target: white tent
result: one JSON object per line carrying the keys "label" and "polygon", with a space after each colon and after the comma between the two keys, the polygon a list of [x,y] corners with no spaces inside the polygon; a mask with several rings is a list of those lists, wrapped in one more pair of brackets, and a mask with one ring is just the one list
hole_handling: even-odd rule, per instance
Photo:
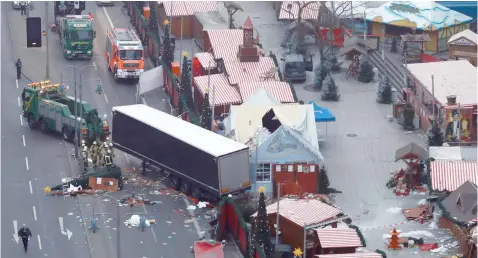
{"label": "white tent", "polygon": [[157,67],[150,70],[146,71],[140,75],[139,81],[137,85],[136,102],[138,103],[142,103],[141,100],[142,95],[145,93],[160,87],[163,86],[163,69],[161,65]]}

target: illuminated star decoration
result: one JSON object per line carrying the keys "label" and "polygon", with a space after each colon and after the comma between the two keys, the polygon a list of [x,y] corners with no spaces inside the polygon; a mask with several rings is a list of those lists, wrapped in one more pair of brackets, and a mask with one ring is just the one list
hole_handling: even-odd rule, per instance
{"label": "illuminated star decoration", "polygon": [[188,55],[189,54],[185,51],[183,51],[182,55],[183,57],[187,57]]}
{"label": "illuminated star decoration", "polygon": [[47,194],[51,192],[51,188],[48,186],[47,185],[44,189],[45,194]]}
{"label": "illuminated star decoration", "polygon": [[265,191],[265,187],[264,186],[260,186],[258,189],[259,193],[264,193]]}
{"label": "illuminated star decoration", "polygon": [[302,251],[300,248],[295,248],[293,252],[294,257],[302,257],[303,252]]}
{"label": "illuminated star decoration", "polygon": [[164,22],[164,25],[168,25],[169,23],[168,19],[167,21],[166,19]]}

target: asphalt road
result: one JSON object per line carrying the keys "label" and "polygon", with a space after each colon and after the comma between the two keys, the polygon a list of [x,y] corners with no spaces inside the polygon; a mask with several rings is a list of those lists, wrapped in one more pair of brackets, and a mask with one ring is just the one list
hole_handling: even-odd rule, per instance
{"label": "asphalt road", "polygon": [[[91,198],[66,199],[62,197],[44,197],[43,187],[59,184],[62,178],[78,174],[76,163],[72,158],[73,146],[65,142],[59,137],[30,130],[26,122],[21,119],[21,108],[18,101],[22,88],[30,81],[24,77],[17,82],[15,78],[14,58],[21,58],[23,63],[23,71],[30,79],[37,81],[45,78],[45,47],[33,49],[26,49],[25,18],[21,17],[20,12],[11,10],[11,2],[3,2],[2,7],[2,86],[1,96],[2,100],[2,174],[2,257],[20,257],[22,251],[20,242],[18,246],[12,238],[15,220],[19,229],[25,222],[34,233],[28,257],[116,257],[115,249],[117,244],[113,228],[104,227],[95,235],[86,231],[85,224],[91,216],[91,212],[87,208],[93,203]],[[81,73],[83,81],[83,99],[96,108],[100,114],[107,114],[111,119],[111,107],[118,105],[135,104],[135,85],[129,82],[116,82],[111,74],[107,70],[103,53],[106,29],[111,26],[120,27],[129,27],[129,20],[125,18],[119,3],[112,7],[100,8],[92,2],[88,2],[86,11],[95,14],[95,28],[97,35],[94,45],[94,55],[92,60],[69,61],[64,59],[60,50],[59,38],[49,30],[49,49],[50,79],[56,84],[61,78],[70,85],[69,94],[73,96],[74,70],[67,65],[87,66]],[[161,204],[145,207],[133,212],[145,212],[149,218],[154,217],[159,221],[145,232],[139,232],[134,229],[122,228],[121,257],[186,257],[191,255],[189,247],[197,237],[200,230],[190,220],[185,227],[184,217],[188,214],[183,198],[172,198],[167,196],[154,198],[164,199]],[[29,16],[45,17],[45,2],[36,2]],[[132,158],[118,152],[116,163],[123,167],[129,167],[134,162]],[[116,215],[116,207],[110,204],[100,205],[102,212]],[[95,92],[97,78],[101,79],[105,93],[100,95]],[[53,24],[53,3],[49,2],[47,24]],[[70,239],[60,231],[60,216],[63,221],[65,231],[70,230],[73,234]],[[203,225],[206,221],[199,219],[199,224]]]}

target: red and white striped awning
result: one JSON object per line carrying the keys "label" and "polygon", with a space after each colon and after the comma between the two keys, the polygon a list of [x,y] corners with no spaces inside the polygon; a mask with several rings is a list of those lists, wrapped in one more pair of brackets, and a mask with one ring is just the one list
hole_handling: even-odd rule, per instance
{"label": "red and white striped awning", "polygon": [[442,191],[448,191],[453,192],[464,183],[468,180],[476,185],[478,183],[477,178],[478,178],[477,173],[478,172],[477,168],[478,162],[476,161],[454,161],[438,160],[436,161],[432,161],[430,166],[431,174],[430,172],[432,186],[433,190]]}
{"label": "red and white striped awning", "polygon": [[[279,212],[281,216],[300,226],[305,226],[323,222],[327,221],[334,218],[342,212],[341,210],[325,203],[319,200],[311,199],[308,200],[304,199],[280,199],[280,205]],[[273,214],[277,212],[277,202],[272,204],[266,207],[267,214]],[[255,217],[257,213],[253,215]]]}
{"label": "red and white striped awning", "polygon": [[194,82],[201,95],[204,96],[206,91],[209,93],[209,97],[210,105],[213,106],[213,94],[214,96],[214,106],[221,106],[235,104],[242,104],[242,99],[239,93],[234,86],[229,85],[226,76],[223,74],[215,74],[210,76],[210,88],[208,89],[208,76],[202,76],[194,77]]}
{"label": "red and white striped awning", "polygon": [[[298,18],[299,8],[303,7],[302,13],[301,15],[302,19],[307,20],[315,20],[318,18],[320,5],[319,2],[297,1],[283,1],[282,4],[279,16],[279,20],[295,20]],[[291,6],[290,10],[289,11],[288,6]],[[307,5],[306,8],[302,6]]]}
{"label": "red and white striped awning", "polygon": [[382,258],[382,255],[378,253],[374,252],[360,252],[358,253],[338,254],[329,254],[315,255],[315,258]]}
{"label": "red and white striped awning", "polygon": [[356,230],[351,228],[326,228],[322,229],[316,229],[321,248],[336,248],[357,247],[362,247],[361,242]]}
{"label": "red and white striped awning", "polygon": [[239,91],[244,102],[248,100],[252,96],[253,96],[258,89],[263,88],[273,97],[278,101],[282,103],[294,103],[294,97],[291,90],[290,86],[287,82],[271,81],[265,81],[263,82],[258,82],[252,83],[242,82],[238,84]]}
{"label": "red and white striped awning", "polygon": [[239,50],[239,46],[243,44],[243,29],[217,29],[215,30],[208,30],[207,32],[214,55],[217,59],[222,58],[226,61],[237,61],[237,54]]}
{"label": "red and white striped awning", "polygon": [[216,62],[214,61],[214,57],[211,53],[207,52],[200,52],[202,53],[197,53],[196,52],[195,57],[197,57],[202,67],[207,70],[216,68]]}
{"label": "red and white striped awning", "polygon": [[194,15],[194,13],[206,12],[213,11],[217,11],[218,7],[218,1],[176,1],[172,2],[166,1],[158,1],[158,4],[163,4],[164,9],[167,16],[171,16],[171,12],[173,17],[189,16]]}
{"label": "red and white striped awning", "polygon": [[[231,84],[238,84],[244,82],[251,82],[274,81],[279,81],[277,70],[272,58],[268,57],[260,57],[258,62],[247,62],[231,61],[225,62],[225,69],[229,75],[229,79]],[[270,72],[273,76],[272,78],[265,79],[260,77],[264,77]]]}

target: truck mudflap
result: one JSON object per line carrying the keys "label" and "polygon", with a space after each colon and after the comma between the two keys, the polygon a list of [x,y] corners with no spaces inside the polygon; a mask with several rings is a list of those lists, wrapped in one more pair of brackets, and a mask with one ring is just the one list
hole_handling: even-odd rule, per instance
{"label": "truck mudflap", "polygon": [[233,190],[227,189],[221,189],[221,191],[220,195],[222,196],[230,194],[234,194],[244,192],[251,189],[250,183],[244,186]]}

